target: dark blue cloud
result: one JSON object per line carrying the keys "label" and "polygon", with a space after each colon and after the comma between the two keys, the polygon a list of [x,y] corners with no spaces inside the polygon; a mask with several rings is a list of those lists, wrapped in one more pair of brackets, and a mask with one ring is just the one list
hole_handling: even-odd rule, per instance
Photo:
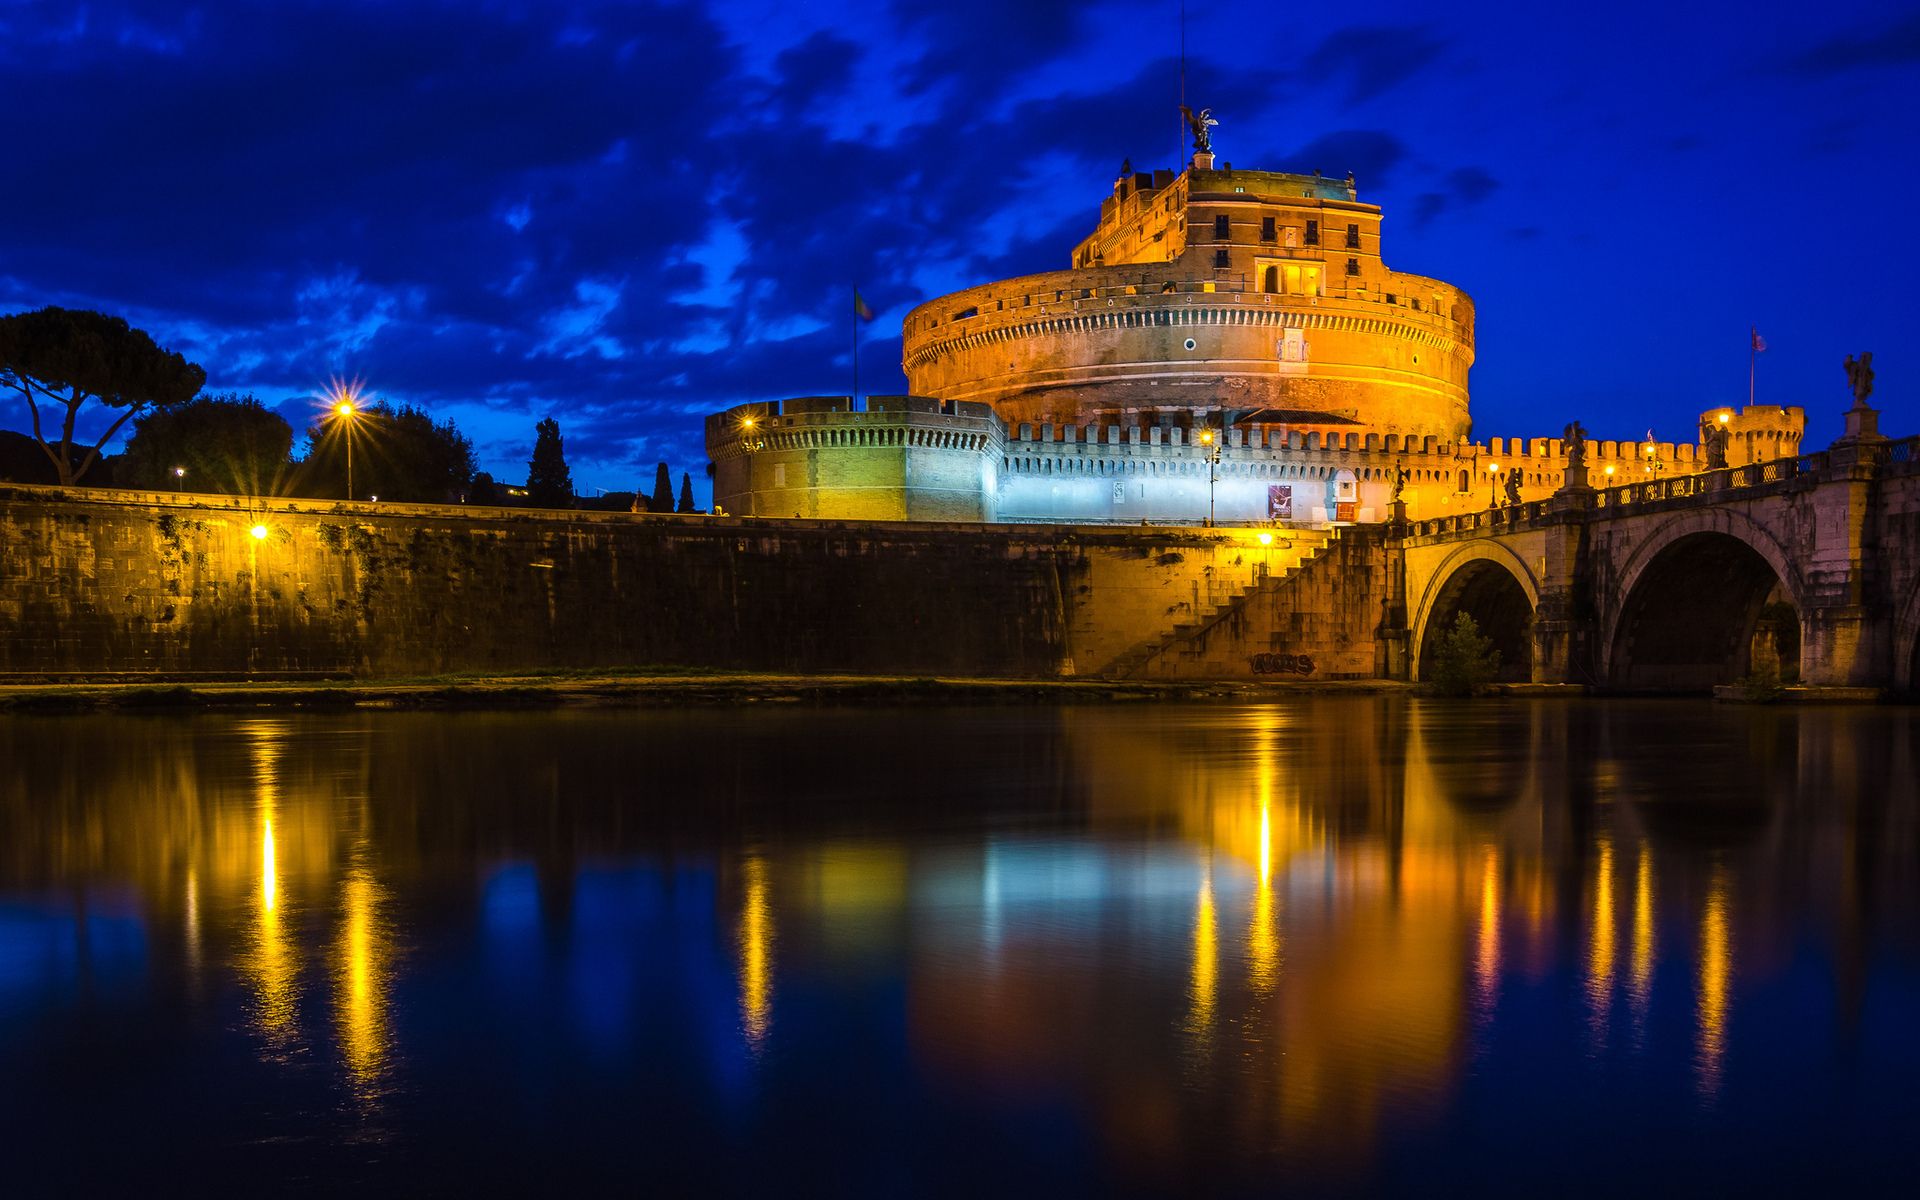
{"label": "dark blue cloud", "polygon": [[1348,99],[1354,103],[1368,100],[1402,84],[1434,63],[1446,46],[1443,40],[1424,27],[1370,27],[1341,30],[1329,36],[1304,61],[1310,75],[1346,81]]}
{"label": "dark blue cloud", "polygon": [[1858,69],[1896,66],[1920,63],[1920,12],[1914,12],[1872,32],[1844,34],[1822,41],[1789,60],[1790,69],[1807,75],[1822,76],[1850,72]]}

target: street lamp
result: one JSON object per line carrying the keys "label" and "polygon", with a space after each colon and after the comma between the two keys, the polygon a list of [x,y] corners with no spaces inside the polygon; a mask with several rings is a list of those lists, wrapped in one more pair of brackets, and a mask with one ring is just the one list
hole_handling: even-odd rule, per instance
{"label": "street lamp", "polygon": [[1270,532],[1262,531],[1257,535],[1257,539],[1263,550],[1260,575],[1264,580],[1270,573],[1270,550],[1273,540],[1273,536]]}
{"label": "street lamp", "polygon": [[346,491],[347,499],[351,500],[354,494],[352,480],[352,436],[354,421],[358,411],[351,398],[342,398],[334,406],[333,410],[337,419],[341,422],[346,446]]}
{"label": "street lamp", "polygon": [[1488,467],[1490,475],[1490,509],[1498,507],[1498,477],[1501,467],[1497,462],[1489,462]]}
{"label": "street lamp", "polygon": [[1201,444],[1207,448],[1207,460],[1209,467],[1209,508],[1206,525],[1211,528],[1214,524],[1215,500],[1215,485],[1217,478],[1217,466],[1220,460],[1221,449],[1212,429],[1202,430],[1200,437]]}
{"label": "street lamp", "polygon": [[184,467],[178,466],[172,468],[172,474],[176,481],[176,492],[183,490],[183,479],[186,472]]}

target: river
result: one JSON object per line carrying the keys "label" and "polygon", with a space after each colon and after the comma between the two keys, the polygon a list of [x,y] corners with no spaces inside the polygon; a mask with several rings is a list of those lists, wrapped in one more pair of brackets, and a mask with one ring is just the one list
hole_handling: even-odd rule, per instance
{"label": "river", "polygon": [[1433,701],[1364,695],[1257,704],[877,709],[770,706],[704,710],[17,717],[0,721],[0,1135],[12,1194],[92,1189],[493,1191],[588,1187],[765,1194],[1248,1193],[1736,1193],[1895,1188],[1915,1177],[1920,1051],[1920,709],[1729,707],[1697,701]]}

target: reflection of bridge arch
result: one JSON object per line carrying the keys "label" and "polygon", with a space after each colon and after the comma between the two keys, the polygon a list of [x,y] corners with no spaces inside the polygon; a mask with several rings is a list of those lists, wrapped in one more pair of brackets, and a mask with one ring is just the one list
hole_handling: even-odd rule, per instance
{"label": "reflection of bridge arch", "polygon": [[1428,679],[1433,641],[1453,623],[1456,613],[1468,612],[1500,653],[1501,678],[1524,681],[1531,678],[1532,641],[1531,626],[1539,595],[1538,583],[1524,561],[1503,543],[1492,540],[1476,540],[1458,548],[1431,574],[1413,622],[1413,643],[1410,656],[1415,679]]}
{"label": "reflection of bridge arch", "polygon": [[1787,551],[1772,533],[1740,512],[1723,508],[1705,508],[1673,516],[1634,548],[1601,606],[1600,678],[1614,686],[1703,691],[1716,684],[1732,682],[1749,670],[1749,647],[1763,607],[1776,587],[1783,591],[1804,624],[1804,584]]}

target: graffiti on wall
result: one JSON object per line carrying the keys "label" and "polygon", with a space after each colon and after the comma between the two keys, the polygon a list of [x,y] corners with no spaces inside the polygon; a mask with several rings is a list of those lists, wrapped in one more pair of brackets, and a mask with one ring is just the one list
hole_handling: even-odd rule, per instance
{"label": "graffiti on wall", "polygon": [[1315,664],[1311,656],[1306,654],[1270,653],[1261,653],[1249,656],[1249,663],[1252,673],[1258,675],[1290,675],[1311,676],[1315,670]]}

